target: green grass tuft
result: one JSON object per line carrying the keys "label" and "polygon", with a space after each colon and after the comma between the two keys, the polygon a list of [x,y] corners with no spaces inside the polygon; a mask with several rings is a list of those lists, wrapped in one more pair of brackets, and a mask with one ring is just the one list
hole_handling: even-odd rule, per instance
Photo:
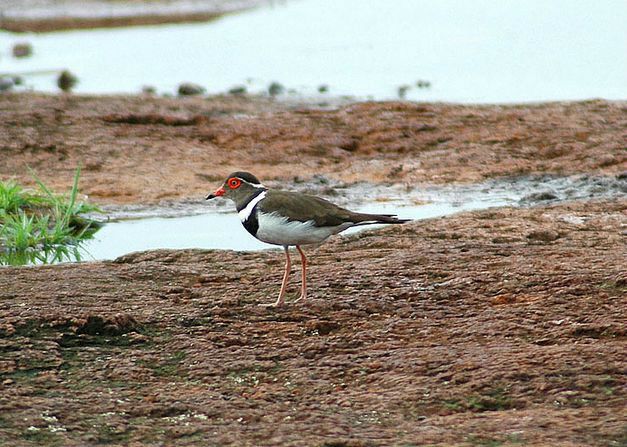
{"label": "green grass tuft", "polygon": [[25,189],[13,181],[0,182],[0,265],[18,265],[34,263],[51,263],[69,260],[80,260],[80,242],[90,237],[100,228],[101,224],[80,215],[101,211],[95,206],[79,200],[78,186],[80,175],[80,168],[76,168],[71,190],[65,195],[54,194],[31,170],[39,191]]}

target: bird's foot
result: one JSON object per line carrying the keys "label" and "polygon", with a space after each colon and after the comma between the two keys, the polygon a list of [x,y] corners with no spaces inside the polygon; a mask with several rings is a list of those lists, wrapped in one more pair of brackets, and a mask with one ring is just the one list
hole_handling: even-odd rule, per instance
{"label": "bird's foot", "polygon": [[308,298],[307,297],[306,295],[301,295],[301,296],[293,302],[297,303],[296,302],[304,301]]}
{"label": "bird's foot", "polygon": [[276,307],[280,307],[283,303],[283,301],[277,301],[273,303],[265,303],[257,304],[261,307],[272,308]]}

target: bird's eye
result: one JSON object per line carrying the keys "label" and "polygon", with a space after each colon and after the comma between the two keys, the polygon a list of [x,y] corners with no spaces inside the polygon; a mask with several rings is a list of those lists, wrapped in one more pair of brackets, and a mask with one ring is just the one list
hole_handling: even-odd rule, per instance
{"label": "bird's eye", "polygon": [[239,179],[235,178],[232,178],[228,180],[228,184],[231,189],[236,189],[241,185],[241,181]]}

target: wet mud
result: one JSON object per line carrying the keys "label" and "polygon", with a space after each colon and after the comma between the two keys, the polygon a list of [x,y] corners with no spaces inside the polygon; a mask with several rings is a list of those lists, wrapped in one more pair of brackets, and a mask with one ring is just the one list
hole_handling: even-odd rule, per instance
{"label": "wet mud", "polygon": [[411,188],[430,184],[475,183],[497,178],[547,174],[561,176],[577,174],[616,176],[627,172],[627,107],[624,102],[596,101],[507,106],[483,106],[392,102],[339,105],[274,101],[268,98],[223,96],[204,98],[101,97],[8,94],[0,95],[0,150],[4,159],[0,166],[0,176],[34,184],[27,167],[31,167],[44,182],[58,189],[69,188],[76,165],[83,165],[82,191],[101,204],[157,204],[161,201],[203,197],[231,171],[246,169],[267,182],[311,182],[320,174],[340,183],[362,182],[404,185]]}

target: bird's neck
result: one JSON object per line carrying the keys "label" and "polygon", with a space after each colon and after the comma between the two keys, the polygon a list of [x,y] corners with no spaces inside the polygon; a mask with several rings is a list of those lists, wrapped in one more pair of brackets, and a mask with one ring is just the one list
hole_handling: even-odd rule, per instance
{"label": "bird's neck", "polygon": [[267,191],[267,188],[262,187],[260,188],[256,188],[243,200],[237,203],[236,204],[236,208],[238,212],[239,212],[245,208],[252,200],[260,194],[265,191]]}

